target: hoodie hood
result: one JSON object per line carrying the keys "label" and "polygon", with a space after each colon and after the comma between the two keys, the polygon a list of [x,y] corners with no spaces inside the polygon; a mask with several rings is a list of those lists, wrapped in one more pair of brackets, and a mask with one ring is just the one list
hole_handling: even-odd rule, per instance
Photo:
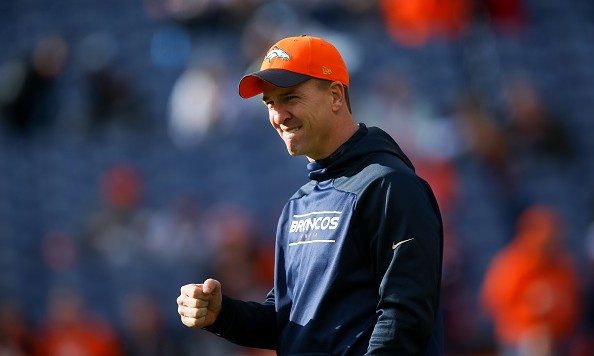
{"label": "hoodie hood", "polygon": [[410,168],[414,171],[414,166],[398,145],[389,134],[377,127],[371,127],[367,128],[366,124],[360,123],[359,128],[352,137],[327,158],[311,162],[307,166],[309,172],[308,177],[312,180],[321,181],[333,178],[339,175],[348,169],[352,169],[354,163],[363,159],[370,154],[385,153],[395,156],[401,160]]}

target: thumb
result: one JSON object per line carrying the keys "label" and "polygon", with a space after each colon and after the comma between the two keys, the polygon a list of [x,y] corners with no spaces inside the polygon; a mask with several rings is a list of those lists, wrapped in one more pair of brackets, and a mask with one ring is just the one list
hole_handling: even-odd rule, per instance
{"label": "thumb", "polygon": [[203,284],[202,290],[203,289],[203,294],[210,294],[215,293],[220,290],[221,286],[219,281],[212,279],[207,279]]}

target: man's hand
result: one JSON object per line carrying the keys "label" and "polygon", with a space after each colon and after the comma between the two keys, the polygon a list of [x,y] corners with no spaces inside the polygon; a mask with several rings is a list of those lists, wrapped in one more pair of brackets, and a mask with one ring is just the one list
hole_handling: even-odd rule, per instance
{"label": "man's hand", "polygon": [[189,284],[181,287],[181,295],[177,298],[178,310],[183,324],[191,328],[202,328],[213,324],[217,318],[221,310],[222,300],[221,285],[219,281],[212,279],[208,279],[202,284]]}

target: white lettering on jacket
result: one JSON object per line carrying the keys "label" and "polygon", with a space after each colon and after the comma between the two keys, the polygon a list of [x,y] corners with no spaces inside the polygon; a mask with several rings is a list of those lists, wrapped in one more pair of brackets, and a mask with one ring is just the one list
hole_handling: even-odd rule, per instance
{"label": "white lettering on jacket", "polygon": [[[322,211],[320,212],[313,212],[305,214],[295,215],[292,217],[297,218],[291,221],[289,233],[293,233],[297,232],[302,233],[311,231],[328,230],[335,230],[339,226],[340,216],[331,216],[334,215],[339,215],[343,212],[335,211]],[[314,216],[316,215],[326,215],[324,216]]]}

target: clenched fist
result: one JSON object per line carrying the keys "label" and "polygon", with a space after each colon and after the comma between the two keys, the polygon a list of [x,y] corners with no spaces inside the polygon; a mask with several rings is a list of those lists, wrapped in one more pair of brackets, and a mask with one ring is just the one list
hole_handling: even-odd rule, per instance
{"label": "clenched fist", "polygon": [[221,310],[222,300],[221,285],[219,281],[212,279],[208,279],[202,284],[188,284],[181,287],[181,295],[177,298],[178,310],[183,324],[191,328],[202,328],[213,324],[217,318]]}

